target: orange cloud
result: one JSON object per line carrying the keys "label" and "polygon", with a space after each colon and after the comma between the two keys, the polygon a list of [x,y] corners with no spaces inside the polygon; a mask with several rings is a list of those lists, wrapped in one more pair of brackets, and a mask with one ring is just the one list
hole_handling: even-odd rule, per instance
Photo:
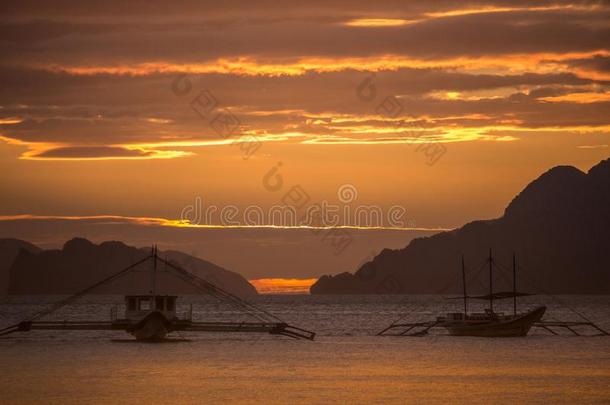
{"label": "orange cloud", "polygon": [[413,20],[395,19],[371,18],[363,18],[359,19],[353,19],[343,24],[347,26],[360,27],[386,27],[399,26],[406,25],[411,23],[418,22]]}
{"label": "orange cloud", "polygon": [[609,145],[607,144],[599,144],[597,145],[581,145],[577,146],[577,148],[582,149],[604,149],[609,147]]}
{"label": "orange cloud", "polygon": [[556,5],[532,7],[498,7],[490,6],[492,7],[458,9],[439,12],[434,12],[426,13],[425,15],[430,18],[441,18],[461,16],[477,14],[494,13],[521,12],[540,12],[565,10],[578,11],[594,11],[602,9],[603,7],[596,5],[581,5],[567,4],[565,5]]}
{"label": "orange cloud", "polygon": [[470,15],[494,13],[527,12],[538,12],[559,11],[563,10],[568,11],[586,11],[590,12],[604,9],[604,7],[597,5],[579,5],[568,4],[564,5],[558,5],[531,7],[501,7],[493,6],[477,8],[471,8],[457,9],[438,12],[431,12],[425,13],[423,18],[410,19],[386,18],[360,18],[347,21],[343,25],[355,27],[389,27],[400,26],[424,22],[434,19],[456,17]]}
{"label": "orange cloud", "polygon": [[605,102],[610,101],[610,93],[586,92],[582,92],[580,93],[574,93],[557,96],[551,96],[538,98],[538,100],[549,102],[568,102],[573,103],[584,104],[600,102]]}
{"label": "orange cloud", "polygon": [[352,70],[374,72],[387,70],[393,71],[405,68],[446,68],[461,71],[499,73],[542,73],[577,72],[587,79],[591,72],[583,69],[576,70],[568,66],[569,60],[588,58],[596,56],[610,56],[610,52],[605,50],[597,50],[589,52],[510,54],[486,57],[464,57],[429,59],[413,58],[402,55],[378,55],[363,57],[331,58],[309,57],[293,60],[279,60],[272,63],[247,56],[231,59],[224,58],[202,63],[180,63],[161,61],[124,65],[104,66],[34,65],[35,68],[56,72],[60,72],[76,75],[100,75],[98,74],[141,76],[156,74],[226,74],[256,76],[298,76],[313,72],[320,73]]}
{"label": "orange cloud", "polygon": [[192,152],[169,150],[161,150],[148,148],[142,145],[108,145],[88,146],[74,145],[62,143],[29,142],[11,138],[0,135],[0,140],[12,145],[24,146],[29,149],[21,155],[19,159],[30,160],[59,161],[89,160],[93,161],[102,160],[137,160],[160,159],[169,159],[183,157],[192,155]]}
{"label": "orange cloud", "polygon": [[[328,113],[304,114],[309,119],[308,126],[299,131],[282,131],[272,132],[249,129],[242,132],[241,136],[253,137],[260,142],[278,142],[302,144],[348,145],[421,144],[433,142],[444,143],[467,142],[503,142],[518,141],[522,132],[610,132],[610,125],[566,125],[530,127],[517,120],[496,120],[484,114],[472,114],[442,117],[422,116],[417,119],[407,118],[382,119],[378,116]],[[173,159],[191,156],[196,153],[187,149],[230,145],[240,141],[241,137],[209,139],[178,139],[170,140],[162,139],[130,144],[88,145],[61,143],[29,142],[0,135],[0,140],[12,145],[24,146],[29,149],[19,157],[25,160],[58,161],[72,161]],[[541,98],[542,101],[557,102],[592,103],[609,100],[609,94],[588,92]],[[468,120],[468,125],[461,125],[459,120]]]}

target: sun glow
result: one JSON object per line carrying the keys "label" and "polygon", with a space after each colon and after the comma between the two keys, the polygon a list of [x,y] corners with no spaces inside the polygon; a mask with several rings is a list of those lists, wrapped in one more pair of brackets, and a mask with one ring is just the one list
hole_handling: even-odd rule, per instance
{"label": "sun glow", "polygon": [[250,283],[254,285],[257,290],[260,294],[309,294],[309,289],[317,280],[317,278],[302,279],[290,278],[265,278],[263,279],[257,279],[249,280]]}
{"label": "sun glow", "polygon": [[18,117],[6,117],[4,118],[0,118],[0,125],[7,125],[18,124],[24,121],[22,119]]}

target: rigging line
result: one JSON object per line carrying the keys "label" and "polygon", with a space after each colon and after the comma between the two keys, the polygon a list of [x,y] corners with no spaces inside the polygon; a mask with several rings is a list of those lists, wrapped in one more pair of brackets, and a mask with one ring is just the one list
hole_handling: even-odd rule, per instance
{"label": "rigging line", "polygon": [[595,324],[583,314],[576,310],[559,298],[540,287],[540,285],[534,277],[532,273],[526,272],[522,265],[518,265],[517,267],[524,271],[522,272],[529,276],[534,285],[535,283],[534,287],[539,289],[545,294],[549,296],[554,300],[560,304],[567,308],[586,321],[592,324]]}
{"label": "rigging line", "polygon": [[[236,300],[234,296],[223,294],[224,290],[216,291],[212,287],[219,288],[203,279],[201,279],[188,272],[184,273],[180,270],[174,269],[176,275],[206,294],[210,294],[221,302],[229,303],[231,305],[243,311],[247,314],[254,317],[260,321],[267,322],[274,318],[264,313],[262,310],[242,300]],[[208,284],[201,286],[195,281]]]}
{"label": "rigging line", "polygon": [[[437,289],[437,294],[442,294],[455,284],[456,279],[452,279],[442,288],[438,290]],[[479,275],[485,265],[486,265],[487,261],[485,260],[479,267],[475,275],[471,275],[471,281]],[[458,275],[455,277],[459,278],[459,273],[455,273]],[[464,269],[468,270],[468,266]],[[467,274],[469,273],[467,270]]]}
{"label": "rigging line", "polygon": [[[423,303],[423,304],[418,303],[414,303],[414,304],[410,306],[408,310],[400,317],[392,322],[393,325],[400,321],[406,318],[410,315],[415,312],[416,308],[418,310],[425,307],[430,304]],[[478,269],[472,277],[471,275],[471,281],[479,275],[487,263],[487,259],[485,259],[480,265]],[[450,282],[440,290],[439,289],[437,294],[441,294],[454,284],[456,280],[450,280]],[[465,269],[468,270],[468,268]]]}
{"label": "rigging line", "polygon": [[468,285],[469,285],[476,280],[479,280],[479,276],[488,263],[488,259],[487,258],[482,261],[482,262],[474,274],[469,272],[467,267],[465,266],[466,273],[467,275],[467,279],[466,281]]}
{"label": "rigging line", "polygon": [[407,308],[405,312],[398,318],[394,320],[391,324],[392,325],[393,325],[406,318],[417,310],[423,309],[424,308],[430,305],[430,304],[425,302],[423,303],[419,302],[415,302]]}
{"label": "rigging line", "polygon": [[512,269],[510,269],[506,266],[501,263],[494,260],[494,264],[496,265],[497,269],[502,271],[496,272],[501,275],[501,280],[506,282],[510,285],[512,284],[512,280],[509,279],[506,273],[508,273],[512,272]]}
{"label": "rigging line", "polygon": [[[165,263],[171,268],[189,278],[189,282],[203,290],[206,289],[217,294],[230,301],[232,301],[246,309],[265,315],[280,322],[285,323],[282,319],[267,311],[254,305],[227,291],[190,272],[171,262],[158,258],[160,260]],[[203,286],[198,286],[193,280],[203,284]]]}
{"label": "rigging line", "polygon": [[148,256],[126,267],[120,271],[110,276],[91,286],[86,288],[75,294],[63,300],[56,303],[50,308],[35,315],[31,318],[27,320],[30,322],[52,313],[56,311],[64,306],[85,295],[102,285],[114,280],[124,275],[129,272],[134,268],[150,259],[153,256]]}
{"label": "rigging line", "polygon": [[208,294],[215,298],[220,302],[228,303],[230,305],[242,311],[260,321],[266,322],[270,321],[269,317],[264,317],[249,308],[244,308],[244,306],[235,302],[231,300],[228,300],[219,294],[215,293],[207,287],[201,286],[193,282],[190,276],[186,275],[181,272],[174,270],[174,274],[178,277],[204,293]]}
{"label": "rigging line", "polygon": [[260,311],[256,308],[253,308],[226,296],[212,290],[208,287],[199,285],[190,277],[180,273],[175,274],[180,278],[205,294],[209,294],[215,298],[221,303],[225,303],[239,311],[243,312],[244,314],[252,317],[262,322],[275,322],[275,320]]}
{"label": "rigging line", "polygon": [[480,282],[479,276],[483,270],[484,269],[485,269],[488,263],[489,258],[485,258],[475,273],[470,277],[470,281],[479,280]]}
{"label": "rigging line", "polygon": [[243,307],[240,306],[233,302],[229,301],[209,290],[196,284],[194,284],[190,278],[178,272],[172,271],[171,273],[176,277],[177,277],[193,287],[200,292],[206,295],[210,296],[214,299],[216,303],[227,304],[232,308],[239,310],[243,312],[248,316],[250,316],[260,321],[263,319],[255,314],[248,311],[244,311]]}
{"label": "rigging line", "polygon": [[150,259],[152,255],[146,257],[124,268],[118,272],[64,299],[55,303],[49,308],[38,313],[25,321],[26,322],[31,322],[42,317],[50,314],[56,311],[100,286],[116,279],[126,274],[139,265]]}
{"label": "rigging line", "polygon": [[[212,297],[218,302],[223,303],[228,303],[227,301],[217,294],[212,291],[208,289],[203,288],[195,284],[191,280],[191,273],[187,276],[186,276],[180,272],[176,272],[176,270],[172,269],[173,271],[171,273],[203,292]],[[164,260],[159,259],[162,261],[165,273],[170,273],[167,266],[168,260],[166,255]],[[228,302],[229,304],[235,308],[244,309],[233,302]],[[259,320],[265,320],[250,313],[246,314],[252,316]]]}

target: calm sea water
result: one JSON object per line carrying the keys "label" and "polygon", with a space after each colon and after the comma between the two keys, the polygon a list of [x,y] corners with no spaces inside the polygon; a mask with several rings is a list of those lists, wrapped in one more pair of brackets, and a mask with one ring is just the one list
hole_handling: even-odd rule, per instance
{"label": "calm sea water", "polygon": [[[459,310],[461,303],[434,296],[353,296],[324,297],[304,296],[261,296],[254,301],[288,322],[319,333],[315,342],[297,341],[277,336],[250,334],[223,335],[183,333],[187,341],[159,344],[134,343],[124,332],[39,331],[0,337],[0,403],[52,403],[63,404],[104,403],[223,403],[228,401],[242,403],[368,403],[373,402],[418,403],[438,402],[459,403],[481,402],[488,403],[610,403],[610,337],[553,336],[543,331],[533,331],[529,337],[495,339],[450,337],[441,333],[424,337],[377,337],[373,335],[401,316],[407,315],[406,320],[427,320],[446,310]],[[610,296],[565,296],[556,301],[547,297],[529,297],[521,302],[524,308],[543,302],[549,306],[547,319],[578,320],[577,315],[568,306],[610,330]],[[113,296],[91,296],[57,314],[54,319],[109,319],[109,307],[123,299]],[[59,297],[1,297],[0,302],[0,326],[6,326],[38,310]],[[234,309],[198,297],[185,297],[178,310],[185,313],[193,303],[194,319],[239,319]]]}

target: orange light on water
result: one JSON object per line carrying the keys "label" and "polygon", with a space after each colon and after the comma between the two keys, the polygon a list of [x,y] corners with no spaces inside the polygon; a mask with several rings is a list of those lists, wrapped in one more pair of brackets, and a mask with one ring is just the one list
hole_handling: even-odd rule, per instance
{"label": "orange light on water", "polygon": [[257,290],[261,294],[309,294],[309,287],[316,282],[317,278],[304,279],[288,278],[265,278],[263,279],[254,279],[249,281]]}

